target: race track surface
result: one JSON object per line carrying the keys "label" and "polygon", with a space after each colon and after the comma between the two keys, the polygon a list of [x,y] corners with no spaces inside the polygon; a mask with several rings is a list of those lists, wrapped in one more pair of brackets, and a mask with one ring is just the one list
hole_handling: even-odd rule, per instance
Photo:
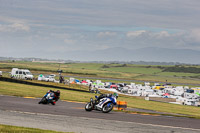
{"label": "race track surface", "polygon": [[51,105],[52,104],[46,105],[38,104],[40,99],[25,98],[8,96],[0,96],[0,124],[5,124],[12,125],[29,127],[45,129],[60,131],[75,132],[100,132],[104,131],[107,132],[128,132],[132,133],[139,132],[164,132],[168,133],[183,132],[187,133],[190,132],[200,132],[199,119],[186,118],[167,116],[155,116],[149,115],[131,114],[120,112],[111,112],[106,114],[99,111],[95,111],[87,112],[84,109],[85,103],[79,103],[62,101],[58,101],[55,106]]}

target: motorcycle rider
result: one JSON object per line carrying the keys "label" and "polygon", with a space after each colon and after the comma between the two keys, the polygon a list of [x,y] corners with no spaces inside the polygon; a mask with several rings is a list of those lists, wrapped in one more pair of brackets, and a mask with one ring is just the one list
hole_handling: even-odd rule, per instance
{"label": "motorcycle rider", "polygon": [[107,97],[112,97],[112,96],[116,97],[116,100],[118,98],[118,94],[116,93],[112,93],[114,94],[102,94],[98,97],[97,98],[95,101],[96,104],[98,104],[100,100],[101,99]]}
{"label": "motorcycle rider", "polygon": [[58,90],[55,92],[54,93],[55,96],[54,99],[56,102],[59,100],[60,96],[60,91]]}
{"label": "motorcycle rider", "polygon": [[55,91],[49,90],[45,96],[49,94],[50,92],[50,97],[48,101],[48,103],[52,103],[50,104],[55,105],[55,103],[59,100],[60,96],[60,91],[59,90]]}

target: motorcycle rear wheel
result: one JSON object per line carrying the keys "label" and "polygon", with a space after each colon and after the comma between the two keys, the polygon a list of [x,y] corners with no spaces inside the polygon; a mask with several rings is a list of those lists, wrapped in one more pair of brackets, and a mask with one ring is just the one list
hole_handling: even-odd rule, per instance
{"label": "motorcycle rear wheel", "polygon": [[92,111],[92,106],[90,102],[85,105],[85,110],[88,111]]}

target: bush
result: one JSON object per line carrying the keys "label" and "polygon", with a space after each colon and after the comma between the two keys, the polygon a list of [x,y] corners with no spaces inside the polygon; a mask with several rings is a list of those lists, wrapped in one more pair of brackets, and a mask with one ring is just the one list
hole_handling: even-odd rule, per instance
{"label": "bush", "polygon": [[104,65],[100,68],[110,68],[108,67],[110,66]]}
{"label": "bush", "polygon": [[178,72],[191,73],[200,73],[200,68],[192,67],[177,66],[176,66],[174,67],[167,67],[162,71],[165,72]]}

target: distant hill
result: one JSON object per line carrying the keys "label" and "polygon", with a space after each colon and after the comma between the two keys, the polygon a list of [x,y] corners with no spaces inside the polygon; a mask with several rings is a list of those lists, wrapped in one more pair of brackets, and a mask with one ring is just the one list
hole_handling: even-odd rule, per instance
{"label": "distant hill", "polygon": [[156,48],[152,47],[144,48],[133,50],[118,47],[116,48],[111,48],[103,50],[89,51],[83,51],[73,52],[63,53],[62,56],[66,58],[66,59],[84,61],[133,61],[158,62],[176,62],[194,64],[200,64],[200,51],[198,51],[187,49],[174,49],[160,48]]}
{"label": "distant hill", "polygon": [[[138,49],[134,50],[117,47],[115,48],[111,48],[103,50],[85,51],[64,52],[62,53],[57,54],[55,53],[51,53],[43,55],[43,53],[39,53],[37,58],[33,57],[20,58],[6,57],[0,57],[0,60],[15,60],[34,61],[32,60],[39,61],[48,61],[67,62],[94,62],[99,63],[97,62],[105,63],[114,62],[121,63],[142,64],[154,65],[181,64],[179,63],[186,64],[200,64],[200,51],[193,50],[187,49],[177,49],[157,48],[151,47]],[[48,59],[38,58],[41,57],[45,57],[48,55],[52,55]]]}

